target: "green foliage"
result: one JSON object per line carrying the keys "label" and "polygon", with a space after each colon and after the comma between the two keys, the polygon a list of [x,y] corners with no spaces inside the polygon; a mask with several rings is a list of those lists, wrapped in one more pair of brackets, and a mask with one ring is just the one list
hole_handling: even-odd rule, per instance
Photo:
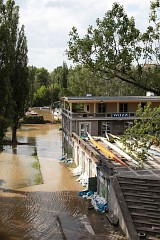
{"label": "green foliage", "polygon": [[37,153],[37,149],[35,146],[34,151],[34,152],[32,156],[34,156],[35,160],[35,162],[33,162],[32,167],[38,170],[38,173],[35,178],[35,183],[36,185],[41,184],[43,184],[43,180],[42,175],[40,169],[40,165]]}
{"label": "green foliage", "polygon": [[36,175],[35,182],[36,185],[43,184],[43,179],[41,174],[40,173]]}
{"label": "green foliage", "polygon": [[50,76],[48,71],[46,70],[48,69],[42,68],[37,68],[35,74],[35,84],[36,88],[38,88],[42,86],[43,86],[47,87],[49,84],[50,80]]}
{"label": "green foliage", "polygon": [[26,107],[27,99],[29,91],[28,78],[28,71],[27,64],[28,60],[27,55],[27,43],[24,31],[24,25],[19,29],[19,7],[15,5],[15,1],[11,0],[7,0],[5,5],[2,0],[0,3],[0,83],[1,87],[0,94],[0,115],[1,117],[0,124],[2,128],[1,133],[1,138],[3,137],[7,126],[12,125],[12,141],[15,142],[17,141],[16,136],[16,132],[18,125],[19,120],[24,114],[24,108]]}
{"label": "green foliage", "polygon": [[5,132],[6,132],[9,125],[8,120],[4,118],[1,116],[0,117],[0,144],[1,144],[5,136]]}
{"label": "green foliage", "polygon": [[27,65],[28,61],[27,52],[28,52],[27,47],[27,42],[26,38],[24,34],[24,28],[22,25],[22,27],[18,34],[20,34],[19,35],[17,39],[17,46],[15,50],[15,58],[16,56],[15,62],[15,66],[13,76],[11,77],[12,97],[12,98],[14,102],[14,107],[13,109],[15,114],[18,115],[19,118],[23,116],[24,114],[24,110],[26,106],[28,96],[29,92],[28,70]]}
{"label": "green foliage", "polygon": [[11,69],[10,70],[11,64],[10,59],[11,53],[10,49],[11,47],[10,42],[9,25],[8,20],[6,7],[3,3],[3,1],[0,1],[0,140],[1,142],[5,134],[6,130],[9,125],[9,121],[8,119],[10,115],[10,111],[12,106],[11,96],[11,92],[10,79],[9,80]]}
{"label": "green foliage", "polygon": [[43,68],[37,68],[33,66],[29,66],[29,84],[30,88],[29,95],[29,104],[31,107],[34,106],[38,106],[51,105],[52,97],[52,91],[53,87],[51,83],[51,77],[47,69]]}
{"label": "green foliage", "polygon": [[22,122],[26,124],[41,124],[45,123],[43,116],[24,116]]}
{"label": "green foliage", "polygon": [[33,105],[34,94],[36,90],[35,81],[36,72],[37,68],[33,66],[29,66],[28,69],[29,78],[28,76],[29,82],[29,97],[28,102],[30,107],[34,106]]}
{"label": "green foliage", "polygon": [[62,75],[62,88],[66,89],[68,85],[68,67],[66,63],[64,62],[63,61]]}
{"label": "green foliage", "polygon": [[67,165],[67,167],[72,168],[76,168],[77,166],[75,162],[68,162]]}
{"label": "green foliage", "polygon": [[[24,114],[24,109],[26,105],[29,90],[28,79],[28,71],[27,64],[28,60],[27,55],[27,43],[24,31],[24,26],[19,28],[19,7],[15,5],[15,1],[11,0],[7,0],[5,5],[2,0],[0,3],[0,64],[0,83],[1,87],[0,94],[0,113],[1,119],[6,121],[2,126],[6,126],[7,123],[12,125],[12,141],[16,143],[16,132],[18,125],[19,120]],[[4,133],[6,128],[4,127]]]}
{"label": "green foliage", "polygon": [[34,106],[39,106],[50,105],[51,101],[52,100],[48,97],[50,96],[49,90],[46,86],[42,85],[44,86],[39,87],[35,94],[34,93],[34,97],[33,102]]}
{"label": "green foliage", "polygon": [[96,96],[97,95],[106,95],[107,89],[108,88],[107,83],[105,85],[104,83],[102,79],[101,79],[92,72],[87,68],[86,68],[79,65],[73,69],[70,69],[68,77],[68,89],[70,93],[70,95],[75,96],[84,96],[88,93],[89,93]]}
{"label": "green foliage", "polygon": [[84,96],[88,93],[92,94],[94,96],[106,96],[104,95],[113,96],[126,95],[126,96],[135,94],[140,95],[142,94],[142,90],[137,89],[139,88],[133,87],[131,88],[127,83],[119,80],[117,80],[115,85],[115,82],[110,80],[104,81],[104,77],[99,74],[97,74],[90,69],[86,67],[81,65],[77,65],[76,67],[72,68],[69,69],[68,80],[68,96]]}
{"label": "green foliage", "polygon": [[52,103],[59,100],[61,96],[68,95],[68,78],[69,70],[67,65],[64,61],[63,64],[63,65],[56,68],[51,74],[52,93]]}
{"label": "green foliage", "polygon": [[160,87],[158,77],[154,78],[147,71],[146,64],[153,64],[157,67],[152,67],[152,71],[156,76],[158,68],[158,75],[159,73],[159,62],[160,58],[159,49],[160,49],[159,42],[159,23],[157,23],[159,18],[157,9],[158,5],[151,2],[151,12],[152,12],[150,20],[155,24],[155,27],[151,26],[148,27],[145,33],[141,33],[135,26],[135,22],[133,17],[129,18],[120,4],[114,3],[111,10],[107,11],[104,18],[102,20],[98,19],[96,21],[96,29],[89,25],[86,35],[82,38],[79,37],[76,27],[73,27],[71,32],[69,33],[70,39],[68,43],[68,47],[67,54],[70,60],[71,60],[75,63],[81,64],[90,68],[94,73],[98,74],[107,81],[112,80],[117,83],[117,79],[123,81],[131,85],[140,88],[144,91],[150,91],[160,95]]}
{"label": "green foliage", "polygon": [[150,148],[152,144],[156,144],[159,145],[160,143],[160,107],[156,108],[151,108],[151,103],[147,103],[143,108],[140,104],[139,106],[136,115],[138,119],[135,120],[133,126],[130,128],[126,129],[126,131],[123,137],[123,143],[125,147],[130,154],[135,160],[139,161],[139,165],[142,166],[144,161],[145,161],[147,152],[149,148]]}

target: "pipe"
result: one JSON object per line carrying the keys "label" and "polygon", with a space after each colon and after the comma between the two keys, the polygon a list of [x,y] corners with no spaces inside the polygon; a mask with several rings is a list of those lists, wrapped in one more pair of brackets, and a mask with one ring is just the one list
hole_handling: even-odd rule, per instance
{"label": "pipe", "polygon": [[91,142],[97,147],[104,153],[110,157],[112,159],[124,166],[128,168],[128,166],[120,159],[107,149],[100,144],[95,141],[90,135],[88,132],[87,134]]}

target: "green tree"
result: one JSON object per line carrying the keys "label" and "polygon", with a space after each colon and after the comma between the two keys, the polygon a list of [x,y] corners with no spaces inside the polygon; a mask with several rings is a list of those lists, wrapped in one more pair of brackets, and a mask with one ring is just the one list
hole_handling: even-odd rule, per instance
{"label": "green tree", "polygon": [[36,91],[37,90],[35,86],[35,80],[36,72],[37,68],[34,66],[30,66],[28,67],[29,73],[29,106],[31,107],[33,106],[34,94]]}
{"label": "green tree", "polygon": [[5,6],[1,0],[0,3],[0,142],[1,142],[4,136],[6,131],[9,124],[8,118],[9,118],[11,106],[11,90],[10,81],[8,73],[10,72],[10,49],[8,45],[9,38],[9,34],[6,21],[6,16],[5,18],[6,13]]}
{"label": "green tree", "polygon": [[63,61],[62,74],[62,88],[67,89],[68,85],[68,67],[66,63],[64,62]]}
{"label": "green tree", "polygon": [[160,134],[159,136],[160,130],[160,107],[156,108],[152,108],[150,103],[149,103],[144,106],[140,105],[135,115],[139,118],[138,119],[134,121],[134,123],[132,127],[127,129],[123,137],[123,143],[125,147],[132,157],[139,162],[139,166],[143,166],[143,163],[147,157],[148,150],[151,146],[153,143],[159,145],[160,143]]}
{"label": "green tree", "polygon": [[13,74],[11,78],[12,95],[13,107],[13,112],[12,117],[13,115],[12,122],[12,141],[13,143],[17,142],[17,138],[16,133],[19,123],[19,119],[24,116],[25,109],[27,105],[29,93],[28,69],[27,65],[28,61],[27,53],[28,51],[27,47],[27,43],[24,31],[24,26],[22,26],[20,30],[18,28],[17,30],[18,34],[16,42],[15,51],[15,61],[13,70]]}
{"label": "green tree", "polygon": [[104,84],[103,80],[98,77],[100,76],[96,76],[90,69],[86,68],[81,65],[77,65],[75,68],[71,68],[69,69],[68,80],[68,90],[70,93],[70,95],[79,96],[84,96],[88,94],[88,93],[96,96],[99,95],[101,96],[106,95],[107,90],[108,88],[108,84],[106,83]]}
{"label": "green tree", "polygon": [[50,76],[48,70],[42,67],[43,68],[37,68],[35,76],[35,84],[36,88],[38,88],[42,86],[46,86],[46,88],[49,84],[50,80]]}
{"label": "green tree", "polygon": [[0,120],[2,124],[0,132],[1,132],[1,136],[4,135],[5,130],[8,125],[12,126],[12,141],[17,143],[16,135],[16,131],[18,126],[19,118],[24,115],[24,110],[28,93],[28,77],[27,60],[28,62],[27,53],[27,45],[26,38],[24,32],[24,25],[19,30],[19,7],[15,5],[15,0],[7,0],[5,5],[2,0],[0,3],[0,29],[3,31],[0,31],[0,78],[2,89],[1,87],[2,94],[0,100],[0,104],[2,107],[0,114]]}
{"label": "green tree", "polygon": [[68,91],[69,95],[79,96],[83,96],[89,93],[95,96],[104,96],[106,95],[111,96],[126,95],[130,95],[135,94],[140,95],[142,94],[142,90],[137,89],[139,88],[133,87],[131,88],[128,83],[124,82],[120,80],[117,80],[116,83],[112,80],[104,81],[101,75],[97,74],[88,68],[81,65],[77,65],[76,67],[72,68],[69,69],[68,80]]}
{"label": "green tree", "polygon": [[48,97],[50,96],[49,89],[45,86],[44,85],[39,88],[38,89],[34,95],[34,106],[39,106],[50,105],[51,103],[51,99]]}
{"label": "green tree", "polygon": [[[52,97],[53,101],[58,101],[61,96],[68,95],[68,78],[69,70],[67,65],[66,62],[63,62],[63,65],[58,67],[50,74],[52,87],[52,91],[53,95]],[[57,97],[58,96],[58,99],[56,99]],[[58,92],[58,95],[57,94]]]}
{"label": "green tree", "polygon": [[[36,106],[51,105],[52,94],[51,94],[53,86],[52,87],[52,82],[51,77],[47,69],[43,68],[37,68],[34,66],[29,66],[29,88],[30,86],[29,95],[29,103],[30,107]],[[47,99],[45,94],[40,94],[42,90],[42,88],[44,92],[44,88],[46,93],[47,91],[48,97]],[[42,95],[45,98],[43,99],[42,100]]]}
{"label": "green tree", "polygon": [[143,35],[135,26],[134,18],[129,18],[120,4],[114,2],[112,9],[106,13],[104,18],[102,20],[98,19],[96,21],[97,27],[88,26],[87,33],[83,38],[79,37],[76,27],[73,27],[71,32],[69,33],[70,39],[68,43],[68,48],[67,52],[69,59],[76,63],[79,63],[90,68],[94,72],[99,75],[105,80],[113,80],[115,81],[120,80],[140,88],[144,91],[150,91],[160,95],[160,87],[158,78],[153,79],[147,70],[146,65],[154,64],[152,71],[156,75],[160,73],[159,61],[160,59],[159,44],[160,40],[159,29],[160,26],[157,19],[159,19],[158,15],[159,1],[155,3],[151,2],[150,25]]}

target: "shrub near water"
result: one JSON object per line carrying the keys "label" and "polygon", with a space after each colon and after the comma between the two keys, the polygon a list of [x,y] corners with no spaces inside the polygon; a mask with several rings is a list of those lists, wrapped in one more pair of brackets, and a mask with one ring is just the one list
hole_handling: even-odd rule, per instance
{"label": "shrub near water", "polygon": [[23,123],[32,124],[41,124],[45,123],[43,116],[24,116],[23,120],[22,121]]}

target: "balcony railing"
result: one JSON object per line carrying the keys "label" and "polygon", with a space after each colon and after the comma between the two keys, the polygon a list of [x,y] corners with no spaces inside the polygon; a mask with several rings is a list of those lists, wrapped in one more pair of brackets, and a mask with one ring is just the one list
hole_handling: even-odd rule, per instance
{"label": "balcony railing", "polygon": [[124,112],[126,113],[120,112],[112,112],[100,113],[96,113],[80,112],[70,112],[69,110],[63,109],[62,115],[63,114],[67,117],[71,119],[78,119],[83,118],[87,119],[100,118],[104,119],[103,118],[107,119],[112,118],[112,119],[117,118],[121,119],[128,118],[136,118],[136,113],[134,112]]}

